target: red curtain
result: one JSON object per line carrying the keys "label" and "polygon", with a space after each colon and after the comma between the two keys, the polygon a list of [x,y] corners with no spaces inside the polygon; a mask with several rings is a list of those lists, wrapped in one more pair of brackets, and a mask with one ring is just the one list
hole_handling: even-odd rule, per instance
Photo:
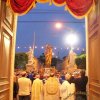
{"label": "red curtain", "polygon": [[77,16],[83,16],[88,12],[91,7],[93,3],[93,0],[66,0],[67,7],[69,11],[73,14]]}
{"label": "red curtain", "polygon": [[8,0],[2,0],[6,2]]}
{"label": "red curtain", "polygon": [[11,7],[14,12],[19,14],[23,14],[27,13],[30,9],[32,9],[35,3],[35,0],[9,0],[9,3]]}
{"label": "red curtain", "polygon": [[[47,1],[50,2],[54,2],[52,3],[58,6],[64,6],[66,3],[66,7],[71,14],[76,16],[79,17],[84,17],[87,13],[91,7],[93,3],[93,0],[37,0],[39,2],[44,2],[42,1],[47,2]],[[3,1],[7,1],[10,5],[12,9],[15,13],[22,14],[26,14],[29,10],[35,6],[35,2],[36,0],[5,0]]]}

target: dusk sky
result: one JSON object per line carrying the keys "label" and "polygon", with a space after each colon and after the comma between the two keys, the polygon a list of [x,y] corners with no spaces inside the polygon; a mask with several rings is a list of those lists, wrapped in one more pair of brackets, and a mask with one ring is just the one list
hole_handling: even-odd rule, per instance
{"label": "dusk sky", "polygon": [[[64,10],[64,7],[57,7],[53,5],[51,6],[48,4],[37,4],[35,9],[33,9],[27,14],[23,16],[18,17],[17,37],[16,44],[16,52],[26,52],[28,51],[30,46],[34,46],[33,45],[34,38],[33,35],[35,31],[36,38],[35,45],[38,47],[35,50],[35,56],[38,57],[44,52],[44,49],[41,49],[41,47],[48,43],[49,44],[50,44],[55,48],[56,46],[57,50],[53,49],[53,51],[55,54],[55,56],[58,56],[58,51],[60,57],[66,56],[68,54],[69,50],[67,50],[67,47],[69,47],[69,45],[65,43],[64,38],[65,36],[71,32],[71,30],[69,30],[69,28],[72,29],[73,32],[78,35],[79,41],[79,42],[76,46],[75,44],[75,48],[80,48],[81,50],[77,50],[75,49],[75,52],[79,54],[80,53],[83,48],[85,49],[85,20],[83,19],[80,20],[73,17],[69,12]],[[62,26],[63,25],[61,29],[56,29],[55,24],[58,22],[62,22]],[[73,41],[72,39],[71,41]]]}

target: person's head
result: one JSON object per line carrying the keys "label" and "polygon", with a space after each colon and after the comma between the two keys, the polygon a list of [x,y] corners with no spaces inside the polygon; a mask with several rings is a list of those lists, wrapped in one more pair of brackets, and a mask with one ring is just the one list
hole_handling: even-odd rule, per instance
{"label": "person's head", "polygon": [[85,70],[81,70],[80,73],[81,77],[84,77],[85,75]]}
{"label": "person's head", "polygon": [[26,77],[26,72],[24,71],[21,73],[22,77]]}
{"label": "person's head", "polygon": [[37,73],[35,76],[35,78],[40,78],[40,75]]}
{"label": "person's head", "polygon": [[68,72],[65,76],[66,81],[67,80],[70,80],[71,76],[70,72],[69,74]]}

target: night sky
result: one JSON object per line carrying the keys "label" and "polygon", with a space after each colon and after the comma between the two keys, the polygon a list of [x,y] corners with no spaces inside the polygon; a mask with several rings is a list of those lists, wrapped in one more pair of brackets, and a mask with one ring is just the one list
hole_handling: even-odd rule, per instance
{"label": "night sky", "polygon": [[[18,17],[17,35],[16,48],[16,52],[26,52],[28,51],[30,46],[33,46],[34,34],[35,31],[36,38],[35,45],[38,47],[35,50],[35,56],[38,57],[45,51],[41,47],[48,43],[52,45],[55,49],[56,46],[57,50],[53,49],[53,51],[55,54],[55,56],[58,56],[58,51],[59,53],[59,57],[62,57],[67,55],[69,51],[70,50],[66,48],[70,46],[67,44],[65,44],[64,39],[65,35],[70,33],[70,29],[78,35],[79,39],[79,42],[76,46],[75,44],[75,49],[74,51],[79,54],[82,50],[84,48],[85,50],[85,20],[83,19],[80,20],[73,17],[69,12],[64,10],[64,7],[57,7],[53,5],[51,6],[48,4],[37,4],[35,9],[33,9],[27,14],[23,16]],[[62,22],[63,27],[60,29],[56,29],[54,24],[58,22]],[[76,48],[80,48],[80,50],[76,50]]]}

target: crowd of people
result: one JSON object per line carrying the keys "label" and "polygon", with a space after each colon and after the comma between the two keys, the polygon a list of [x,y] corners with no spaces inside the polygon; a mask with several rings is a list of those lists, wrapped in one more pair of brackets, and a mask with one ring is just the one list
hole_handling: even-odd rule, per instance
{"label": "crowd of people", "polygon": [[48,75],[41,75],[41,73],[37,73],[33,72],[28,73],[24,71],[23,71],[20,73],[15,73],[14,78],[14,93],[13,91],[14,100],[87,100],[87,96],[86,87],[88,81],[88,77],[86,75],[85,77],[85,72],[86,71],[82,70],[79,72],[74,72],[73,74],[67,73],[65,73],[61,74],[60,72],[54,73],[52,72]]}

